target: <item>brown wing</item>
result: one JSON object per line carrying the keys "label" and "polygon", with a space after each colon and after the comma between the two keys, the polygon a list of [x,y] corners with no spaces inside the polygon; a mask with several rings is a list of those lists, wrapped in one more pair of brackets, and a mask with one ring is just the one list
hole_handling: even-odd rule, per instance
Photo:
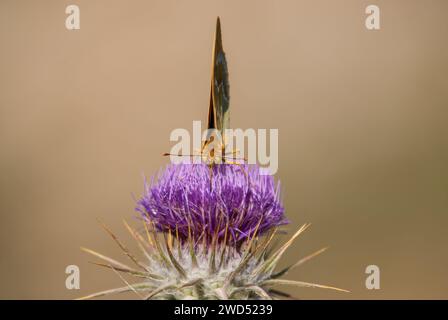
{"label": "brown wing", "polygon": [[212,60],[211,88],[210,97],[210,101],[208,119],[208,128],[219,130],[222,136],[225,129],[229,128],[229,103],[230,99],[229,92],[229,85],[227,64],[225,54],[223,50],[222,41],[220,20],[218,16],[217,20],[213,51]]}

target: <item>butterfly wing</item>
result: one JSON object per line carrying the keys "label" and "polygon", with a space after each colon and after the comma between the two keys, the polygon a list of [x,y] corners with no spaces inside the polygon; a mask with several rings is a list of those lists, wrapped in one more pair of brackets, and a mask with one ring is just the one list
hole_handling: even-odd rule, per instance
{"label": "butterfly wing", "polygon": [[223,50],[222,41],[220,21],[218,16],[216,27],[215,37],[212,60],[211,92],[210,97],[210,101],[208,121],[208,128],[219,130],[224,139],[224,130],[229,128],[229,103],[230,99],[229,92],[229,88],[228,71],[226,58]]}

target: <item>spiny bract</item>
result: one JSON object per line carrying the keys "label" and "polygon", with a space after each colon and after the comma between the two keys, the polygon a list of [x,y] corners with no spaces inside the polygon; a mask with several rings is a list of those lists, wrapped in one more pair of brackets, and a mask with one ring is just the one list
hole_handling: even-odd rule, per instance
{"label": "spiny bract", "polygon": [[[142,299],[173,299],[177,300],[206,299],[263,299],[292,298],[286,293],[272,288],[276,285],[288,285],[332,289],[340,291],[346,291],[333,287],[299,281],[279,279],[293,268],[298,266],[324,251],[324,248],[300,260],[295,264],[276,272],[275,268],[279,260],[285,251],[292,243],[309,225],[304,225],[286,243],[273,253],[269,254],[272,248],[271,243],[275,235],[275,229],[263,238],[252,237],[238,250],[234,247],[214,244],[211,248],[203,244],[194,245],[193,240],[183,244],[170,234],[161,240],[152,230],[147,230],[146,238],[133,229],[129,225],[125,224],[131,234],[137,242],[143,254],[147,260],[143,263],[136,259],[129,251],[107,227],[103,225],[105,229],[118,244],[128,258],[135,264],[136,268],[131,267],[91,250],[83,248],[83,250],[99,258],[106,263],[94,263],[111,269],[117,273],[126,285],[122,287],[99,292],[80,299],[88,299],[113,294],[133,291]],[[119,273],[129,274],[140,280],[132,284],[128,283]]]}

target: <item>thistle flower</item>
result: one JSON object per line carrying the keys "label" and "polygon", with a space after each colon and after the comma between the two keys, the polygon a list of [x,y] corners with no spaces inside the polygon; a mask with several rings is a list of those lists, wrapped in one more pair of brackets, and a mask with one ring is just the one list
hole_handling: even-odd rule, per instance
{"label": "thistle flower", "polygon": [[[114,270],[122,279],[126,286],[93,294],[83,298],[92,298],[115,293],[134,291],[141,299],[269,299],[291,297],[283,292],[272,288],[276,285],[290,285],[323,288],[345,291],[337,288],[305,282],[280,279],[287,272],[324,251],[320,250],[300,260],[297,263],[277,272],[276,267],[284,252],[309,225],[304,225],[285,244],[275,251],[272,244],[279,226],[286,223],[283,207],[279,199],[279,184],[275,188],[273,176],[260,175],[258,166],[216,165],[210,168],[205,165],[185,165],[169,165],[156,181],[145,185],[144,195],[138,202],[137,210],[142,214],[145,236],[125,224],[128,230],[137,243],[145,260],[141,261],[134,256],[107,227],[102,225],[137,268],[133,268],[89,249],[83,250],[106,262],[94,264]],[[132,284],[123,278],[120,273],[131,275],[142,281]]]}
{"label": "thistle flower", "polygon": [[[218,242],[226,241],[227,244],[239,244],[252,236],[257,227],[260,236],[270,229],[287,223],[284,213],[284,209],[280,201],[280,183],[276,185],[272,176],[260,174],[260,167],[253,165],[216,164],[211,167],[205,164],[184,164],[174,165],[170,164],[161,174],[158,179],[146,184],[144,194],[138,202],[137,209],[145,220],[153,222],[158,231],[176,231],[181,241],[185,241],[190,233],[195,240],[203,239],[210,245],[214,234]],[[227,229],[228,237],[224,240]]]}

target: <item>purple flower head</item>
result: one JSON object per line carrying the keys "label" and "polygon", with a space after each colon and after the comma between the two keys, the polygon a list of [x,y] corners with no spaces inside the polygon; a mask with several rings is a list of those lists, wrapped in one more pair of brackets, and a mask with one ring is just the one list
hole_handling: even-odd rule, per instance
{"label": "purple flower head", "polygon": [[205,164],[169,164],[157,179],[152,179],[151,183],[145,183],[144,194],[138,202],[137,209],[145,220],[153,222],[158,231],[167,231],[176,232],[180,240],[186,240],[190,236],[196,241],[205,241],[210,244],[214,236],[220,243],[224,241],[229,244],[238,244],[253,235],[258,226],[257,234],[261,235],[273,227],[288,223],[284,215],[284,210],[279,197],[279,182],[276,186],[273,176],[267,175],[261,175],[259,167],[254,165],[217,164],[210,167]]}

